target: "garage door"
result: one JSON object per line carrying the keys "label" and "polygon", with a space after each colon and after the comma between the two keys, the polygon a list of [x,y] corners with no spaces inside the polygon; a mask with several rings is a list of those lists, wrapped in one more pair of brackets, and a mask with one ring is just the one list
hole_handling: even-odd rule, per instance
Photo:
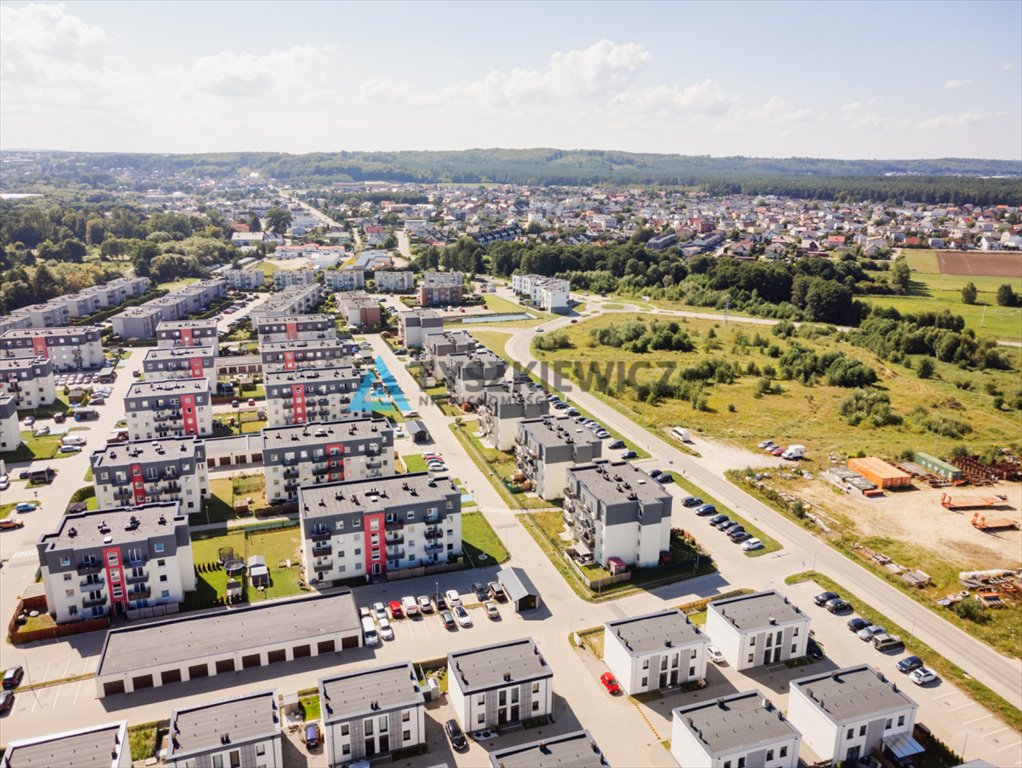
{"label": "garage door", "polygon": [[152,675],[143,675],[132,678],[133,689],[138,690],[146,688],[153,687],[153,679]]}
{"label": "garage door", "polygon": [[209,669],[208,664],[197,664],[189,667],[189,678],[194,680],[195,679],[203,678],[209,676]]}
{"label": "garage door", "polygon": [[260,654],[254,654],[250,655],[242,656],[242,665],[243,669],[253,668],[261,666],[261,661]]}
{"label": "garage door", "polygon": [[166,670],[161,672],[161,681],[163,685],[165,685],[182,681],[182,674],[180,669],[176,669],[174,670]]}
{"label": "garage door", "polygon": [[347,636],[342,639],[342,649],[358,648],[359,644],[359,636]]}
{"label": "garage door", "polygon": [[335,644],[334,640],[329,640],[327,641],[320,641],[317,646],[318,653],[322,654],[336,651],[335,650]]}
{"label": "garage door", "polygon": [[269,664],[275,663],[282,662],[286,661],[286,651],[282,649],[268,652],[267,659]]}
{"label": "garage door", "polygon": [[293,658],[303,658],[311,656],[311,649],[309,645],[302,645],[294,648],[293,653]]}
{"label": "garage door", "polygon": [[104,696],[119,694],[123,694],[125,691],[125,686],[123,681],[111,681],[105,683],[103,688],[104,692]]}
{"label": "garage door", "polygon": [[227,659],[223,660],[216,661],[216,674],[235,671],[235,664],[234,659]]}

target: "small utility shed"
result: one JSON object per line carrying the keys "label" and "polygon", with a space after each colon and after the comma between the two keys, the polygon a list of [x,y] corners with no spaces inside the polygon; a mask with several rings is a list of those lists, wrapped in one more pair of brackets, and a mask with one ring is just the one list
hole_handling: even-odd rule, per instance
{"label": "small utility shed", "polygon": [[536,588],[522,568],[504,566],[497,573],[498,582],[508,597],[509,601],[514,604],[516,612],[538,608],[541,603],[541,598]]}
{"label": "small utility shed", "polygon": [[425,424],[420,420],[413,419],[406,422],[405,427],[408,435],[417,443],[422,443],[428,441],[430,436]]}
{"label": "small utility shed", "polygon": [[930,473],[942,476],[950,480],[956,480],[960,479],[962,475],[962,471],[958,468],[931,455],[917,451],[914,455],[914,462]]}
{"label": "small utility shed", "polygon": [[857,472],[880,488],[898,488],[910,486],[912,480],[911,475],[877,457],[867,457],[849,459],[848,464],[849,469]]}

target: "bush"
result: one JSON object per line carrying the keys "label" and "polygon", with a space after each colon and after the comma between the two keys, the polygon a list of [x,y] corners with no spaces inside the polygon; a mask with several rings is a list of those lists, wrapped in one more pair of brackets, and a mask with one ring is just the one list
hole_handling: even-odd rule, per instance
{"label": "bush", "polygon": [[935,371],[935,366],[931,358],[925,357],[920,360],[917,369],[917,376],[921,379],[931,379]]}
{"label": "bush", "polygon": [[900,424],[903,418],[894,413],[891,407],[889,395],[885,392],[871,388],[857,390],[848,398],[842,402],[839,411],[840,415],[844,417],[850,425],[855,426],[866,423],[875,427]]}
{"label": "bush", "polygon": [[990,617],[986,609],[973,599],[967,598],[955,604],[953,608],[954,612],[961,618],[979,624],[985,624],[990,621]]}

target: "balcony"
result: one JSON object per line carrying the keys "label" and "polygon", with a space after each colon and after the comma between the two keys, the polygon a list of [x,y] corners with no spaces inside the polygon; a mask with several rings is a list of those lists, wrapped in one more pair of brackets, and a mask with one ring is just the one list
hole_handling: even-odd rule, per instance
{"label": "balcony", "polygon": [[319,542],[328,541],[331,539],[331,531],[328,529],[323,529],[321,530],[316,530],[312,531],[311,535],[311,539],[315,542]]}
{"label": "balcony", "polygon": [[140,554],[138,555],[131,555],[130,553],[125,561],[125,566],[136,568],[142,568],[148,561],[148,557]]}
{"label": "balcony", "polygon": [[332,570],[334,566],[332,558],[325,558],[319,559],[314,562],[313,570],[317,571]]}
{"label": "balcony", "polygon": [[158,486],[156,490],[162,493],[181,493],[181,485],[176,482],[168,482]]}
{"label": "balcony", "polygon": [[438,522],[440,518],[438,513],[428,513],[423,520],[427,524],[434,524]]}
{"label": "balcony", "polygon": [[82,590],[87,592],[101,589],[105,581],[105,577],[103,574],[95,575],[95,574],[87,578],[81,580],[79,585]]}
{"label": "balcony", "polygon": [[285,469],[283,474],[285,478],[297,478],[299,475],[299,468],[291,466]]}
{"label": "balcony", "polygon": [[143,582],[148,580],[149,576],[149,571],[143,571],[139,574],[135,575],[129,574],[125,574],[125,578],[126,582],[130,584]]}
{"label": "balcony", "polygon": [[137,587],[127,592],[127,599],[131,601],[147,599],[152,596],[152,589],[146,585],[141,587]]}
{"label": "balcony", "polygon": [[423,550],[428,554],[438,553],[444,550],[444,546],[443,542],[439,541],[432,541],[434,542],[427,543]]}
{"label": "balcony", "polygon": [[94,598],[87,597],[83,598],[82,602],[83,608],[89,608],[106,604],[107,600],[105,595],[101,594],[100,597]]}
{"label": "balcony", "polygon": [[385,539],[386,545],[399,544],[404,543],[404,537],[403,533],[388,533]]}
{"label": "balcony", "polygon": [[399,560],[404,558],[405,554],[405,549],[402,547],[387,547],[386,553],[388,560]]}
{"label": "balcony", "polygon": [[425,537],[427,541],[437,539],[442,539],[444,535],[443,531],[439,529],[430,529],[425,532]]}
{"label": "balcony", "polygon": [[385,531],[402,531],[406,523],[402,520],[398,520],[394,519],[385,521]]}
{"label": "balcony", "polygon": [[332,544],[329,542],[317,542],[315,546],[313,547],[312,552],[315,557],[326,556],[332,554]]}
{"label": "balcony", "polygon": [[118,487],[113,493],[114,498],[121,499],[131,498],[132,494],[132,489],[128,487]]}
{"label": "balcony", "polygon": [[77,566],[77,571],[78,575],[83,576],[87,575],[98,574],[103,571],[103,566],[101,562],[95,561],[84,561]]}

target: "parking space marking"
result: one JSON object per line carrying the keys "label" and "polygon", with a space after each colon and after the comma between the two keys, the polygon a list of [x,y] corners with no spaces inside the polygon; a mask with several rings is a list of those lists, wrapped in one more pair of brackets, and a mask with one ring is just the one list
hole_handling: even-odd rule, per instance
{"label": "parking space marking", "polygon": [[984,737],[991,737],[998,734],[1011,729],[1007,725],[994,731],[983,734]]}
{"label": "parking space marking", "polygon": [[1022,741],[1011,744],[1004,747],[999,748],[998,751],[1001,752],[1005,751],[1009,749],[1017,749],[1022,746]]}
{"label": "parking space marking", "polygon": [[950,707],[948,711],[955,711],[969,707],[974,706],[975,702],[970,701],[960,705],[954,707]]}
{"label": "parking space marking", "polygon": [[969,721],[965,721],[962,725],[969,725],[993,717],[993,714],[988,713]]}

